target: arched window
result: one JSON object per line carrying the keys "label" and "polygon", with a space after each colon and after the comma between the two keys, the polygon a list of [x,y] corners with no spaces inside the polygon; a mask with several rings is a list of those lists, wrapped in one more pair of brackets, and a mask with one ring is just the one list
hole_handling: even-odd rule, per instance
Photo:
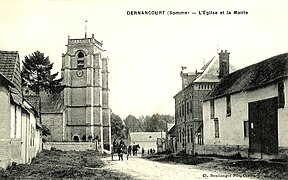
{"label": "arched window", "polygon": [[84,68],[84,56],[83,52],[80,51],[77,55],[77,67],[80,68]]}
{"label": "arched window", "polygon": [[84,58],[84,56],[83,52],[79,52],[78,54],[78,58]]}

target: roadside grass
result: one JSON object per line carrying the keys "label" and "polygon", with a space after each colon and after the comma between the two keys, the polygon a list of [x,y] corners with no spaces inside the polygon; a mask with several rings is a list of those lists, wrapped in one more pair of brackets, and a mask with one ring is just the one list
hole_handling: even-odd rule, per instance
{"label": "roadside grass", "polygon": [[213,158],[205,157],[199,157],[188,155],[171,155],[173,154],[167,155],[157,155],[158,154],[154,155],[146,156],[143,158],[149,159],[154,161],[163,162],[171,162],[175,163],[191,165],[195,165],[207,162],[213,161]]}
{"label": "roadside grass", "polygon": [[31,164],[14,164],[6,169],[0,171],[0,179],[95,179],[104,180],[109,179],[113,180],[114,179],[118,180],[123,179],[134,179],[129,176],[122,173],[113,172],[109,170],[103,169],[104,163],[99,159],[104,156],[98,152],[92,151],[85,151],[80,152],[76,151],[67,151],[67,152],[56,150],[51,151],[43,150],[37,157],[32,160]]}
{"label": "roadside grass", "polygon": [[241,160],[239,161],[228,161],[221,163],[221,165],[220,169],[223,170],[221,169],[231,172],[242,174],[247,174],[253,177],[269,179],[287,179],[288,177],[288,162],[275,162],[260,160]]}
{"label": "roadside grass", "polygon": [[188,155],[181,153],[177,154],[157,154],[144,157],[144,158],[149,160],[167,163],[178,163],[182,164],[195,165],[196,168],[209,170],[232,174],[239,177],[247,177],[265,179],[288,179],[288,161],[278,160],[267,161],[254,159],[249,159],[241,157],[237,155],[233,156],[216,156],[200,155],[202,156],[194,155]]}

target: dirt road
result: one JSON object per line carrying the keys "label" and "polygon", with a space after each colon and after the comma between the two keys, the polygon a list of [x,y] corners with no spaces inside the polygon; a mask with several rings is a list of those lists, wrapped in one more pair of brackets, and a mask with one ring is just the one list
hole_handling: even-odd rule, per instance
{"label": "dirt road", "polygon": [[[147,160],[140,157],[130,157],[129,160],[119,161],[117,160],[111,161],[111,158],[107,158],[103,159],[107,165],[105,168],[109,169],[114,171],[121,172],[131,175],[137,179],[150,180],[182,180],[207,179],[218,179],[216,180],[225,179],[237,179],[246,180],[250,178],[246,177],[240,177],[242,175],[237,174],[225,174],[218,172],[207,171],[198,169],[194,165],[171,164],[161,163]],[[115,155],[115,159],[117,159],[116,157]]]}

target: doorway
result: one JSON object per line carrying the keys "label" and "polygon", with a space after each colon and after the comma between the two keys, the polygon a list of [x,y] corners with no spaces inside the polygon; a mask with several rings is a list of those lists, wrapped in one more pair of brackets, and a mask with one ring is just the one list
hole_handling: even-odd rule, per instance
{"label": "doorway", "polygon": [[270,155],[279,153],[278,152],[278,101],[277,96],[273,98],[267,99],[259,101],[248,103],[249,125],[249,153],[258,153]]}
{"label": "doorway", "polygon": [[74,135],[73,138],[74,143],[75,142],[79,142],[80,140],[79,141],[79,136],[78,135]]}

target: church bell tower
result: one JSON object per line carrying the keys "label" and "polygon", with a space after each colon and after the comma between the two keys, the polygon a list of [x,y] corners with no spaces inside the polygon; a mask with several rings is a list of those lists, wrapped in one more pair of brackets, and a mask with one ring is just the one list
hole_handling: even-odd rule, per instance
{"label": "church bell tower", "polygon": [[62,82],[65,86],[64,91],[64,104],[66,108],[64,115],[64,125],[63,123],[64,140],[80,142],[90,141],[94,139],[98,141],[101,149],[106,148],[108,151],[111,143],[111,130],[110,115],[109,94],[108,77],[109,73],[108,68],[108,57],[104,57],[103,52],[105,51],[103,48],[103,43],[96,40],[93,34],[91,39],[86,37],[81,39],[71,39],[68,36],[67,52],[62,55],[62,68],[61,73],[64,78]]}

